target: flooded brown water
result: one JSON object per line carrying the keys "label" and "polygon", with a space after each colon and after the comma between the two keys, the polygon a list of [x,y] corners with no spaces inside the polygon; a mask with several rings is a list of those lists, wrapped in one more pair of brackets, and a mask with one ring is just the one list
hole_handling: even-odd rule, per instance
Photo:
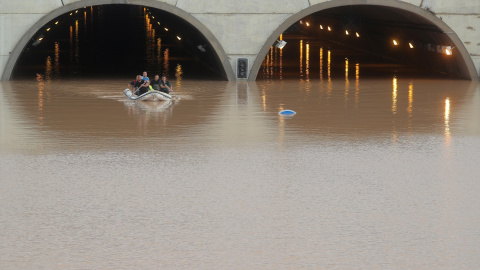
{"label": "flooded brown water", "polygon": [[[129,80],[102,80],[14,81],[0,83],[0,269],[476,269],[480,264],[480,167],[480,88],[476,83],[461,81],[390,78],[357,80],[285,80],[242,83],[185,80],[172,82],[178,100],[171,103],[126,101],[121,93]],[[287,118],[277,114],[284,109],[296,110],[296,115]]]}

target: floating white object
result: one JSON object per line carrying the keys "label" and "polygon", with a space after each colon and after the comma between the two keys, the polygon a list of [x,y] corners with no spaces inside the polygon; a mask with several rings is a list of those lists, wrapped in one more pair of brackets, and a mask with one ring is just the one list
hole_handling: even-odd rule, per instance
{"label": "floating white object", "polygon": [[292,110],[283,110],[278,113],[280,115],[287,116],[291,116],[296,114],[296,112]]}
{"label": "floating white object", "polygon": [[139,96],[134,96],[130,90],[131,89],[125,89],[123,92],[125,97],[130,100],[152,101],[159,101],[172,100],[172,96],[166,93],[159,91],[155,90],[149,91]]}

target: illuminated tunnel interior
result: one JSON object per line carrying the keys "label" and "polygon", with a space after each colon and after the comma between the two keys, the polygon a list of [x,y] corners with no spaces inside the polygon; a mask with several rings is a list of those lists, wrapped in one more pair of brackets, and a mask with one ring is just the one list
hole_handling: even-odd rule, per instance
{"label": "illuminated tunnel interior", "polygon": [[[390,7],[369,5],[356,5],[332,8],[313,13],[296,22],[287,29],[272,46],[266,56],[258,73],[257,80],[264,79],[308,79],[341,78],[347,76],[354,76],[359,73],[364,77],[389,77],[394,76],[434,78],[469,79],[463,60],[453,45],[448,35],[426,19],[414,13]],[[282,40],[286,42],[283,49],[279,49]]]}
{"label": "illuminated tunnel interior", "polygon": [[34,78],[38,75],[53,78],[111,78],[132,77],[146,70],[151,78],[156,74],[166,74],[171,79],[180,76],[184,78],[222,80],[226,79],[225,72],[218,57],[205,37],[193,26],[178,16],[162,10],[135,5],[103,5],[99,6],[90,6],[61,15],[48,23],[37,32],[23,50],[13,70],[12,79]]}

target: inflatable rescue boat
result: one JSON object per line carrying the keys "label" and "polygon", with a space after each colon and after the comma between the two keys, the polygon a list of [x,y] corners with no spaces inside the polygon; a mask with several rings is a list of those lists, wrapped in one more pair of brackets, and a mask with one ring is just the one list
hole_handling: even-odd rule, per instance
{"label": "inflatable rescue boat", "polygon": [[130,89],[125,89],[123,92],[126,98],[130,100],[152,101],[165,101],[172,100],[172,95],[165,93],[160,91],[154,90],[149,91],[141,95],[137,96],[132,93]]}

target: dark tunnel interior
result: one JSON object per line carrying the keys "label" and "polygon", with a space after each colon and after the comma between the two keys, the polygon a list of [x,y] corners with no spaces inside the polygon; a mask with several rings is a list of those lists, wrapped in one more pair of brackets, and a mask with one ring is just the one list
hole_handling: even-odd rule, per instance
{"label": "dark tunnel interior", "polygon": [[[302,78],[312,79],[326,77],[339,77],[350,76],[345,72],[355,72],[355,66],[360,67],[362,77],[373,77],[398,76],[461,79],[469,79],[462,58],[455,50],[448,35],[424,18],[411,12],[389,7],[369,5],[356,5],[328,9],[313,13],[290,26],[272,46],[264,60],[257,79]],[[281,50],[277,47],[281,39],[287,42]]]}
{"label": "dark tunnel interior", "polygon": [[134,5],[116,5],[90,6],[64,14],[51,21],[38,31],[24,49],[13,70],[12,78],[31,78],[37,76],[45,76],[53,78],[103,78],[107,77],[118,78],[127,76],[132,77],[147,70],[152,78],[154,74],[166,74],[172,79],[178,76],[188,78],[203,79],[224,80],[226,76],[216,53],[212,50],[208,40],[193,26],[179,17],[168,12],[157,9]]}
{"label": "dark tunnel interior", "polygon": [[[150,76],[164,73],[172,79],[179,76],[192,79],[226,80],[227,76],[219,58],[209,42],[200,31],[183,19],[164,10],[135,5],[112,4],[97,6],[89,6],[63,14],[48,23],[37,32],[23,50],[13,70],[12,79],[31,78],[38,76],[54,78],[117,78],[132,77],[146,70]],[[426,77],[466,79],[465,64],[449,38],[441,29],[419,15],[392,7],[368,5],[353,5],[327,9],[310,14],[288,27],[278,39],[286,41],[286,45],[281,49],[277,47],[278,41],[273,44],[263,61],[258,74],[249,74],[257,79],[308,79],[350,76],[350,72],[360,67],[362,77],[380,77],[402,75],[414,77]]]}

